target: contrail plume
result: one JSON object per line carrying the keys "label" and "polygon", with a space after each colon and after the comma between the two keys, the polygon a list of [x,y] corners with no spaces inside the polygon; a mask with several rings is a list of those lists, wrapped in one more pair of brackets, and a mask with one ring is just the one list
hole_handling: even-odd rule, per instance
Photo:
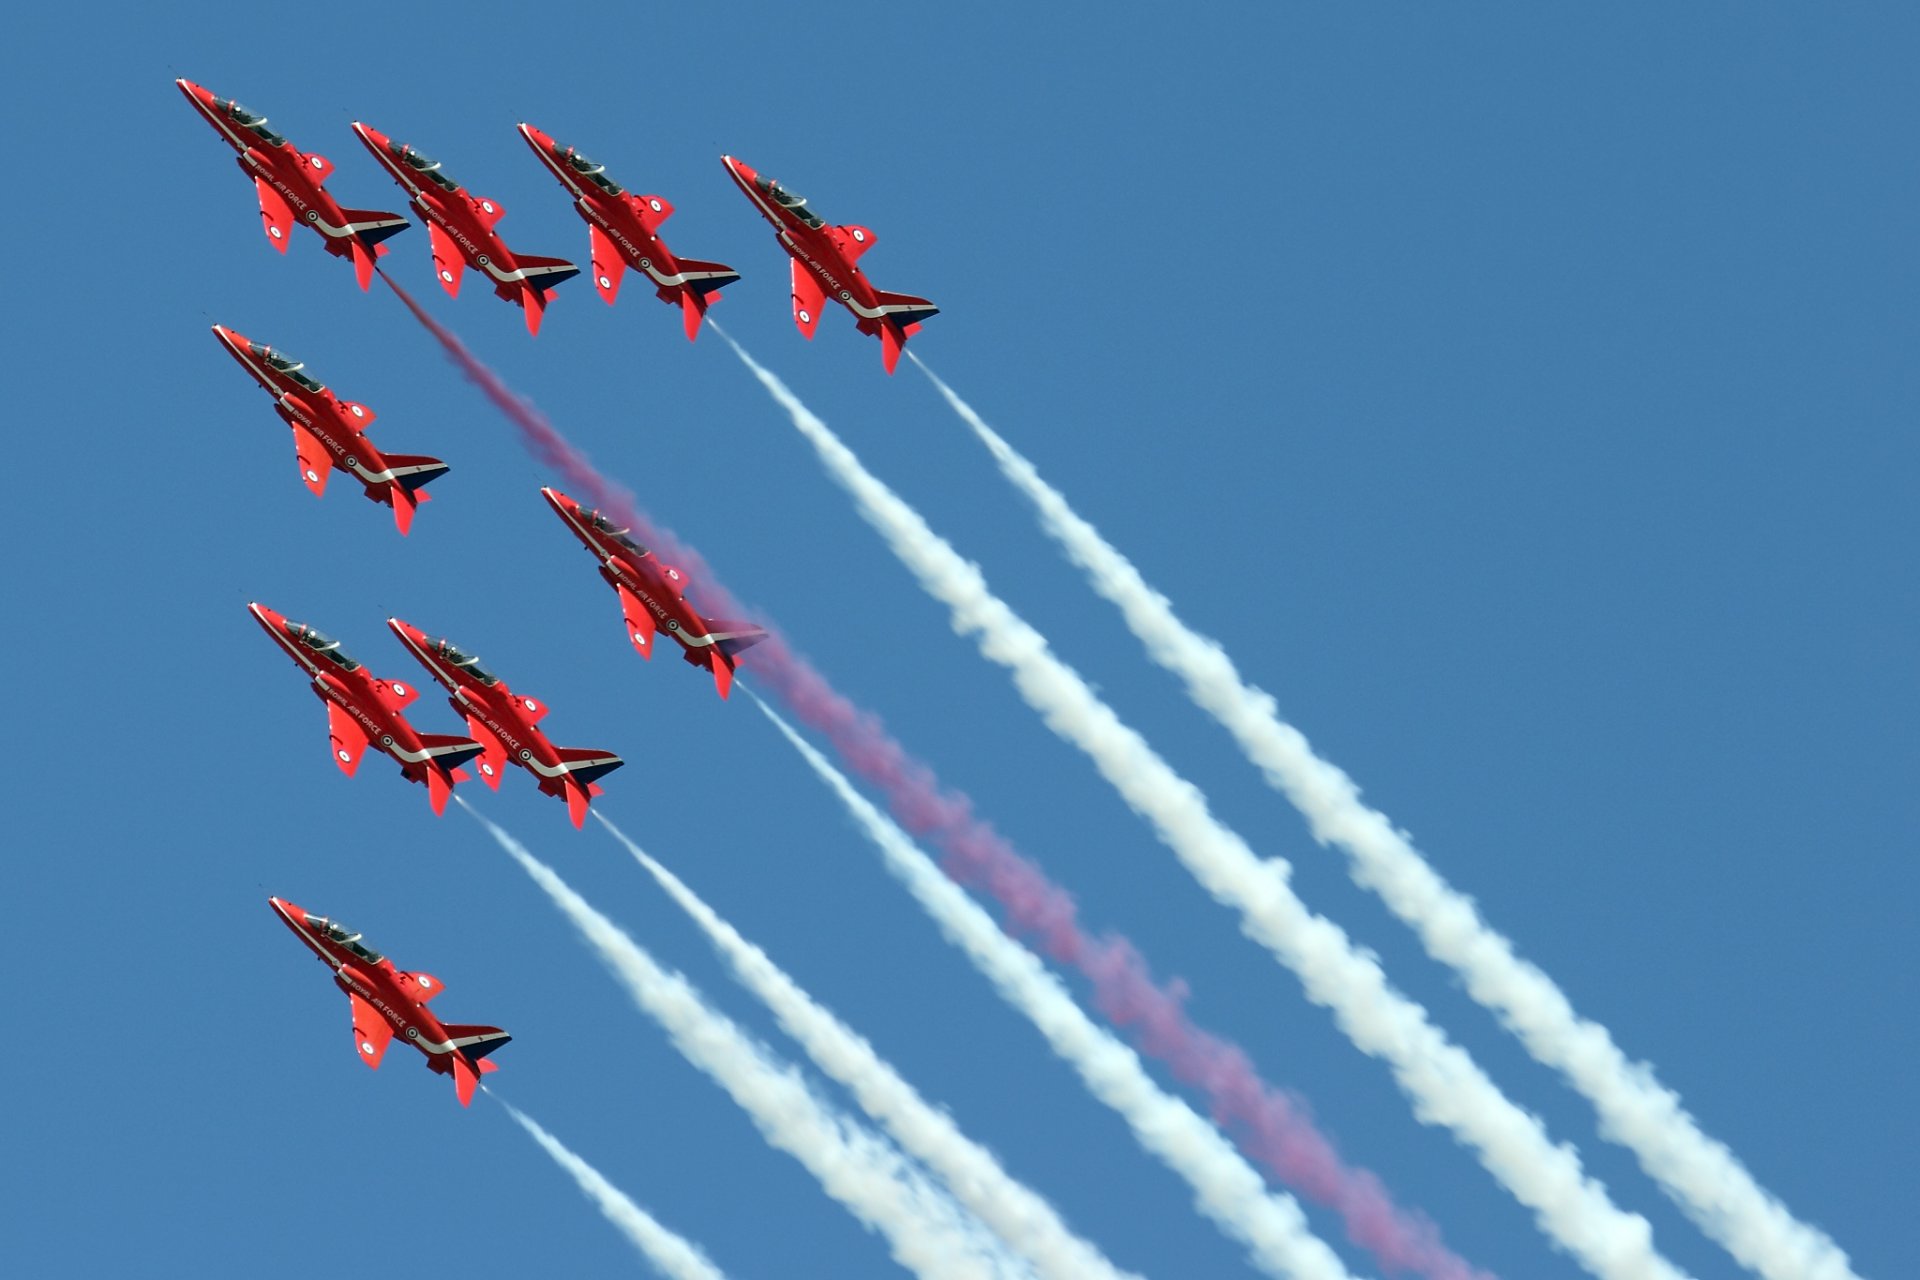
{"label": "contrail plume", "polygon": [[1057,1280],[1121,1280],[1127,1277],[1093,1245],[1073,1234],[1044,1199],[1010,1176],[990,1153],[967,1137],[947,1113],[929,1104],[861,1037],[813,999],[759,948],[745,939],[680,880],[625,835],[610,819],[596,811],[594,815],[707,935],[740,980],[762,1000],[820,1070],[847,1088],[870,1117],[884,1127],[898,1145],[943,1179],[955,1197],[1035,1267],[1039,1275]]}
{"label": "contrail plume", "polygon": [[1243,930],[1298,976],[1311,1000],[1327,1007],[1356,1047],[1387,1062],[1421,1120],[1446,1126],[1533,1214],[1544,1233],[1602,1280],[1671,1280],[1681,1274],[1654,1249],[1647,1220],[1617,1208],[1599,1183],[1585,1174],[1572,1147],[1552,1143],[1540,1121],[1512,1104],[1469,1056],[1433,1026],[1423,1007],[1390,987],[1377,959],[1357,948],[1336,924],[1311,912],[1290,888],[1288,864],[1278,858],[1263,863],[1238,835],[1213,818],[1203,794],[1175,771],[1050,650],[1047,641],[990,590],[980,571],[934,533],[915,511],[863,467],[855,455],[774,376],[733,343],[735,352],[783,408],[829,472],[928,593],[949,607],[956,632],[973,636],[983,656],[1008,670],[1022,696],[1056,734],[1079,748],[1215,899],[1240,913]]}
{"label": "contrail plume", "polygon": [[1228,729],[1244,753],[1305,817],[1316,839],[1345,851],[1353,878],[1380,896],[1400,919],[1416,931],[1431,957],[1457,970],[1473,998],[1493,1012],[1537,1060],[1559,1071],[1596,1108],[1604,1135],[1634,1151],[1641,1166],[1706,1234],[1767,1280],[1856,1280],[1845,1253],[1827,1235],[1802,1222],[1758,1183],[1727,1146],[1703,1133],[1676,1093],[1657,1082],[1649,1065],[1628,1060],[1604,1027],[1579,1015],[1547,973],[1517,955],[1512,942],[1482,920],[1473,901],[1448,884],[1386,816],[1362,802],[1359,787],[1340,769],[1316,755],[1304,734],[1280,717],[1274,697],[1246,683],[1221,644],[1188,628],[1164,597],[1011,446],[911,351],[908,355],[990,452],[1004,475],[1036,508],[1045,529],[1085,573],[1096,591],[1115,605],[1154,661],[1183,680],[1192,700]]}
{"label": "contrail plume", "polygon": [[668,971],[502,829],[457,796],[461,804],[547,895],[637,1004],[663,1027],[683,1056],[722,1087],[744,1109],[768,1142],[798,1159],[833,1198],[888,1241],[892,1258],[924,1280],[956,1280],[1033,1274],[890,1145],[818,1098],[801,1075],[709,1006],[684,976]]}
{"label": "contrail plume", "polygon": [[[1097,1007],[1114,1023],[1127,1029],[1139,1050],[1165,1063],[1179,1080],[1205,1093],[1212,1116],[1246,1154],[1298,1194],[1341,1214],[1349,1239],[1373,1254],[1385,1272],[1452,1280],[1474,1272],[1445,1248],[1435,1227],[1420,1214],[1398,1207],[1373,1173],[1347,1166],[1298,1101],[1262,1079],[1243,1048],[1190,1022],[1181,987],[1156,981],[1144,957],[1124,936],[1091,936],[1080,927],[1073,898],[973,812],[968,796],[945,788],[930,769],[887,734],[878,717],[854,704],[776,636],[756,647],[744,665],[757,682],[781,698],[796,717],[830,742],[846,766],[880,791],[903,827],[938,844],[949,875],[996,898],[1016,931],[1039,942],[1053,960],[1076,967],[1093,984]],[[706,581],[700,592],[720,612],[736,617],[754,616],[726,593],[696,552],[656,525],[622,488],[604,478],[533,405],[510,390],[451,334],[393,286],[462,372],[508,417],[529,451],[552,462],[580,492],[683,569]]]}
{"label": "contrail plume", "polygon": [[760,708],[843,803],[881,853],[889,871],[906,886],[953,944],[961,948],[1008,1002],[1032,1021],[1058,1056],[1073,1066],[1094,1096],[1123,1116],[1140,1144],[1190,1184],[1198,1210],[1246,1247],[1251,1260],[1269,1274],[1292,1277],[1344,1277],[1348,1274],[1332,1251],[1312,1234],[1296,1202],[1283,1194],[1270,1193],[1259,1175],[1218,1132],[1185,1103],[1159,1089],[1134,1052],[1092,1021],[1033,953],[1005,935],[996,923],[916,847],[909,836],[855,790],[851,783],[764,702]]}
{"label": "contrail plume", "polygon": [[590,1165],[526,1115],[489,1090],[490,1094],[509,1115],[561,1168],[573,1177],[580,1189],[661,1275],[671,1280],[726,1280],[725,1276],[698,1247],[661,1224]]}

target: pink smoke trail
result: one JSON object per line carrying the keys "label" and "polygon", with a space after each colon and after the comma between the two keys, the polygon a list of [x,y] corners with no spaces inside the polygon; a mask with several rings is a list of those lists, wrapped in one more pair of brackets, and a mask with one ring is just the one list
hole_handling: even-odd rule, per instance
{"label": "pink smoke trail", "polygon": [[[1186,986],[1177,979],[1161,985],[1130,940],[1110,933],[1093,937],[1079,925],[1075,900],[973,812],[971,799],[945,788],[933,772],[887,733],[877,716],[854,705],[776,634],[743,658],[743,667],[809,727],[826,737],[850,768],[880,791],[901,826],[940,847],[946,872],[966,887],[986,892],[998,902],[1015,931],[1038,943],[1055,962],[1075,967],[1090,981],[1100,1013],[1127,1031],[1138,1050],[1164,1062],[1177,1078],[1205,1094],[1212,1117],[1244,1153],[1297,1193],[1341,1216],[1349,1240],[1371,1254],[1385,1272],[1445,1280],[1494,1280],[1445,1247],[1437,1227],[1420,1212],[1399,1208],[1376,1174],[1348,1166],[1310,1118],[1303,1100],[1262,1080],[1244,1049],[1191,1023],[1183,1007]],[[568,488],[640,535],[644,542],[702,583],[701,598],[727,617],[751,616],[716,580],[699,554],[650,521],[631,492],[604,477],[531,402],[517,394],[383,272],[383,279],[457,366],[513,423],[529,451],[564,477]]]}

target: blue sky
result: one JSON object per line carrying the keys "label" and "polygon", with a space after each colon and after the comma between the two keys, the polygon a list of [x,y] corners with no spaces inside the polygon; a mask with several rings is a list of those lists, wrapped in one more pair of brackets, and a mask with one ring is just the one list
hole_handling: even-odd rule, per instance
{"label": "blue sky", "polygon": [[[1460,993],[1089,593],[932,390],[834,311],[808,345],[788,320],[784,255],[718,164],[727,150],[879,237],[868,274],[943,307],[912,347],[1038,465],[1503,929],[1865,1275],[1893,1276],[1915,1185],[1916,676],[1915,65],[1920,24],[1910,7],[1615,6],[1578,17],[1527,6],[1233,6],[1140,18],[1102,6],[853,6],[797,28],[788,9],[645,13],[561,3],[419,15],[48,8],[6,49],[17,286],[7,322],[15,481],[4,556],[16,754],[2,786],[14,833],[0,871],[12,982],[0,1252],[20,1274],[256,1274],[262,1266],[433,1257],[474,1276],[622,1274],[639,1264],[557,1170],[484,1099],[468,1112],[407,1053],[371,1074],[352,1064],[345,1002],[266,908],[271,893],[350,921],[398,962],[444,979],[443,1016],[508,1027],[499,1089],[736,1276],[896,1275],[884,1251],[665,1043],[484,833],[373,758],[349,781],[327,765],[324,712],[243,610],[254,599],[330,631],[380,674],[418,674],[382,624],[392,614],[451,638],[551,706],[551,738],[623,753],[605,809],[1123,1265],[1161,1278],[1254,1273],[921,917],[789,747],[669,653],[645,665],[623,641],[615,599],[536,493],[553,481],[399,307],[305,237],[273,254],[233,158],[170,84],[185,75],[261,110],[298,145],[330,155],[343,204],[397,210],[402,198],[347,131],[354,118],[419,145],[508,212],[500,231],[516,249],[585,259],[586,229],[512,129],[525,119],[594,154],[623,185],[672,199],[674,250],[742,271],[714,314],[940,529],[1262,851],[1291,858],[1301,896],[1346,927],[1699,1278],[1740,1275],[1596,1129],[1590,1112]],[[471,278],[457,301],[438,293],[419,226],[392,240],[388,269],[820,665],[1110,926],[1191,985],[1195,1020],[1235,1039],[1470,1259],[1509,1278],[1581,1274],[1447,1136],[1415,1122],[1384,1068],[1360,1055],[921,595],[730,354],[631,282],[610,311],[581,279],[559,289],[538,340]],[[378,442],[452,463],[406,540],[340,477],[317,503],[298,484],[287,430],[207,330],[217,322],[276,344],[379,416]],[[743,1024],[794,1052],[620,847],[517,777],[475,801]],[[415,724],[453,733],[453,713],[423,697]]]}

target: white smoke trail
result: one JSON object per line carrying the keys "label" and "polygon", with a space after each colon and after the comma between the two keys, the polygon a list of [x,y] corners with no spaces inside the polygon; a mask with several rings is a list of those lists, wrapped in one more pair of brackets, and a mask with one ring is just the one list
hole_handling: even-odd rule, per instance
{"label": "white smoke trail", "polygon": [[527,1116],[493,1093],[493,1097],[537,1144],[564,1170],[574,1178],[579,1187],[609,1221],[641,1252],[659,1273],[671,1280],[726,1280],[725,1276],[696,1245],[666,1228],[585,1161]]}
{"label": "white smoke trail", "polygon": [[1260,1175],[1208,1121],[1154,1083],[1135,1052],[1085,1014],[1064,987],[1034,954],[1005,934],[987,913],[953,882],[890,820],[775,712],[756,698],[760,708],[839,798],[882,854],[889,871],[913,894],[951,942],[960,948],[1006,1000],[1036,1026],[1057,1055],[1074,1068],[1092,1094],[1126,1120],[1140,1144],[1191,1185],[1198,1210],[1247,1248],[1249,1259],[1269,1274],[1306,1280],[1338,1280],[1349,1275],[1334,1252],[1312,1233],[1296,1201],[1283,1193],[1269,1192]]}
{"label": "white smoke trail", "polygon": [[1459,972],[1474,999],[1495,1013],[1538,1061],[1555,1068],[1596,1107],[1604,1135],[1634,1151],[1642,1167],[1709,1237],[1768,1280],[1856,1280],[1845,1253],[1825,1234],[1795,1219],[1785,1205],[1765,1190],[1725,1145],[1703,1133],[1677,1094],[1658,1083],[1648,1065],[1629,1061],[1603,1026],[1579,1016],[1549,975],[1516,954],[1511,941],[1482,921],[1473,902],[1446,883],[1384,815],[1361,802],[1359,788],[1343,771],[1315,754],[1304,734],[1280,718],[1274,697],[1246,683],[1221,644],[1188,628],[1158,591],[1017,452],[920,360],[908,353],[959,417],[977,434],[1009,481],[1034,504],[1046,530],[1085,573],[1096,591],[1115,605],[1154,661],[1184,680],[1191,699],[1228,729],[1247,756],[1305,817],[1316,839],[1346,851],[1353,879],[1377,893],[1420,937],[1429,955]]}
{"label": "white smoke trail", "polygon": [[990,591],[978,567],[966,561],[909,506],[862,466],[856,456],[774,376],[728,339],[738,356],[788,414],[827,469],[929,594],[948,605],[956,632],[973,635],[983,656],[1009,670],[1021,695],[1058,735],[1077,746],[1213,896],[1241,913],[1243,930],[1299,976],[1310,999],[1331,1008],[1340,1027],[1362,1051],[1386,1060],[1421,1121],[1443,1125],[1477,1153],[1484,1167],[1528,1208],[1546,1235],[1602,1280],[1673,1280],[1683,1274],[1655,1250],[1648,1221],[1615,1207],[1602,1185],[1586,1175],[1573,1148],[1552,1143],[1539,1119],[1515,1107],[1467,1054],[1432,1025],[1423,1007],[1391,988],[1376,958],[1355,947],[1338,925],[1314,913],[1290,890],[1290,866],[1278,858],[1263,863],[1241,838],[1214,818],[1201,792],[1178,774],[1073,671],[1051,653],[1046,639]]}
{"label": "white smoke trail", "polygon": [[1123,1280],[1131,1274],[1119,1271],[1095,1246],[1073,1234],[1044,1199],[1005,1172],[993,1155],[967,1137],[948,1114],[928,1104],[865,1040],[812,998],[761,950],[742,936],[666,868],[648,855],[602,813],[593,814],[707,934],[715,947],[745,985],[760,998],[821,1071],[847,1088],[870,1118],[881,1124],[900,1146],[946,1182],[949,1190],[989,1228],[1035,1265],[1039,1275],[1057,1280]]}
{"label": "white smoke trail", "polygon": [[709,1005],[683,976],[663,969],[623,931],[600,914],[515,839],[456,795],[462,805],[552,900],[642,1010],[658,1021],[684,1056],[728,1092],[771,1143],[798,1159],[829,1193],[865,1225],[886,1237],[894,1260],[925,1280],[974,1280],[981,1277],[1031,1276],[1032,1272],[886,1142],[818,1098],[800,1075]]}

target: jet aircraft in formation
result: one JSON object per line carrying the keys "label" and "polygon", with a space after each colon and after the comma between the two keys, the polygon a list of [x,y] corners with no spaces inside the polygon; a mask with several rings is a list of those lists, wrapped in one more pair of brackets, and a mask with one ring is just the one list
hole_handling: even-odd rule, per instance
{"label": "jet aircraft in formation", "polygon": [[329,254],[352,258],[361,289],[368,290],[377,257],[387,252],[382,241],[412,225],[403,217],[395,213],[341,208],[323,186],[335,166],[322,155],[301,152],[268,125],[268,119],[230,98],[220,98],[207,89],[183,78],[175,81],[187,99],[238,154],[240,168],[255,182],[265,235],[284,255],[296,217],[323,237]]}
{"label": "jet aircraft in formation", "polygon": [[513,1038],[498,1027],[441,1022],[426,1006],[444,989],[438,979],[427,973],[399,971],[392,962],[365,944],[362,935],[327,917],[316,916],[279,897],[268,899],[277,916],[333,971],[334,982],[348,995],[356,1056],[376,1070],[396,1032],[425,1055],[430,1071],[452,1076],[460,1103],[469,1106],[480,1077],[497,1069],[487,1056]]}
{"label": "jet aircraft in formation", "polygon": [[583,545],[601,561],[600,574],[617,591],[631,644],[649,661],[658,627],[663,627],[681,645],[686,662],[709,668],[723,700],[729,693],[739,654],[767,637],[765,629],[746,623],[705,619],[684,600],[685,578],[678,569],[661,564],[656,556],[633,540],[628,531],[597,510],[590,510],[549,486],[540,492]]}
{"label": "jet aircraft in formation", "polygon": [[791,296],[794,321],[803,335],[811,341],[828,293],[855,315],[858,330],[881,339],[885,371],[893,374],[905,342],[939,309],[927,299],[873,288],[856,263],[875,242],[874,232],[857,225],[831,226],[808,207],[806,200],[733,157],[722,156],[724,166],[735,182],[776,230],[777,239],[790,256]]}
{"label": "jet aircraft in formation", "polygon": [[550,710],[543,701],[513,692],[505,682],[482,666],[477,656],[461,650],[444,638],[434,638],[398,618],[389,618],[388,625],[406,648],[450,694],[451,708],[465,719],[470,734],[483,748],[476,766],[491,789],[499,789],[501,772],[509,760],[533,774],[542,792],[565,799],[574,827],[582,827],[592,796],[603,792],[596,779],[622,766],[621,757],[601,750],[553,746],[536,724]]}
{"label": "jet aircraft in formation", "polygon": [[621,188],[606,175],[604,166],[528,124],[520,123],[517,128],[536,155],[575,199],[575,209],[589,225],[592,272],[595,285],[608,305],[614,304],[624,273],[629,266],[647,275],[661,301],[682,306],[686,336],[694,341],[706,311],[720,289],[740,278],[738,273],[724,264],[677,258],[658,235],[658,229],[673,213],[673,206],[659,195],[635,195]]}
{"label": "jet aircraft in formation", "polygon": [[404,777],[427,786],[433,813],[442,815],[454,784],[469,777],[460,766],[485,750],[480,743],[465,737],[419,733],[402,713],[419,695],[418,689],[398,681],[380,680],[344,651],[338,642],[310,625],[293,621],[259,603],[249,603],[248,610],[287,655],[311,677],[313,691],[327,706],[332,754],[341,771],[352,777],[369,742],[399,762]]}
{"label": "jet aircraft in formation", "polygon": [[450,469],[442,460],[420,455],[384,454],[362,434],[375,418],[373,411],[360,403],[340,399],[305,372],[303,363],[275,348],[254,342],[229,327],[214,325],[213,332],[227,350],[275,400],[275,411],[292,429],[301,479],[317,497],[324,493],[331,471],[337,468],[363,483],[368,499],[391,506],[400,534],[408,534],[419,503],[430,499],[423,487]]}
{"label": "jet aircraft in formation", "polygon": [[[540,700],[516,693],[470,654],[395,617],[388,626],[449,695],[472,737],[420,733],[403,713],[420,691],[399,681],[378,679],[323,632],[253,602],[248,612],[305,674],[326,708],[335,765],[352,777],[370,743],[395,760],[408,780],[426,785],[433,813],[440,815],[470,760],[495,790],[509,760],[532,773],[541,792],[565,799],[573,826],[582,826],[601,777],[624,764],[617,754],[554,746],[537,726],[549,709]],[[452,1076],[461,1105],[469,1104],[480,1077],[496,1069],[486,1056],[512,1038],[501,1028],[442,1023],[425,1007],[442,989],[432,975],[399,971],[349,928],[272,897],[275,913],[329,968],[350,1002],[357,1057],[377,1068],[396,1031],[424,1053],[431,1071]],[[674,207],[661,196],[629,194],[597,162],[525,122],[520,135],[569,194],[588,228],[595,286],[611,306],[628,268],[644,274],[660,299],[681,308],[685,333],[693,341],[710,305],[740,274],[724,264],[677,257],[658,234]],[[392,506],[400,533],[407,534],[426,485],[450,468],[434,457],[381,453],[364,435],[375,414],[363,404],[338,398],[286,353],[216,324],[215,337],[266,391],[293,432],[302,480],[318,497],[335,468],[355,477],[371,499]],[[360,288],[368,288],[387,239],[412,224],[397,213],[342,208],[324,188],[334,166],[325,157],[296,149],[258,113],[182,78],[175,83],[194,108],[237,153],[240,167],[255,183],[264,232],[282,254],[296,221],[316,231],[331,255],[352,259]],[[795,324],[810,341],[829,293],[853,314],[859,331],[880,338],[885,369],[892,374],[905,343],[938,308],[926,299],[876,289],[856,264],[875,239],[868,227],[828,225],[798,196],[728,155],[722,159],[729,174],[771,225],[790,258],[791,300]],[[473,196],[422,152],[355,121],[353,132],[408,195],[427,223],[435,271],[448,295],[456,296],[468,265],[484,273],[498,296],[521,305],[529,332],[537,335],[550,289],[579,273],[572,262],[512,252],[495,230],[505,211],[497,201]],[[662,627],[679,644],[686,662],[709,669],[721,698],[728,697],[740,654],[768,637],[761,626],[706,618],[684,600],[685,576],[641,546],[611,518],[547,487],[541,493],[598,564],[619,599],[630,643],[647,659]]]}
{"label": "jet aircraft in formation", "polygon": [[457,296],[464,268],[470,264],[487,275],[499,297],[522,305],[529,333],[537,335],[546,302],[547,291],[578,274],[578,268],[567,260],[513,253],[494,229],[506,211],[497,201],[473,196],[444,173],[439,163],[412,146],[399,143],[357,120],[351,126],[366,148],[408,194],[428,222],[434,265],[439,279],[450,296]]}

